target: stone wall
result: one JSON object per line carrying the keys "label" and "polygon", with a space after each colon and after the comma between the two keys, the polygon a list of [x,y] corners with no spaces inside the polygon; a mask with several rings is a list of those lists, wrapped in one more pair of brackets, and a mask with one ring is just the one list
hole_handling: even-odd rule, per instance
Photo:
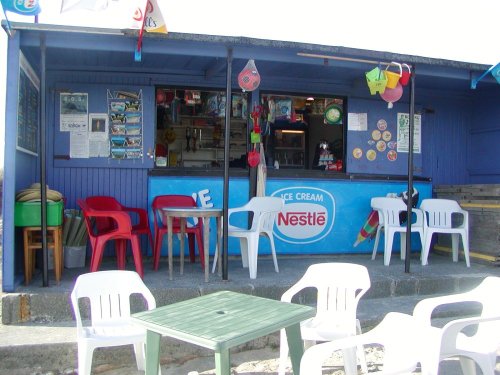
{"label": "stone wall", "polygon": [[[480,255],[484,255],[484,260],[488,260],[496,262],[500,261],[500,184],[475,184],[473,185],[438,185],[434,187],[434,196],[438,198],[457,200],[461,207],[469,212],[469,223],[470,251]],[[451,246],[450,236],[440,235],[438,241],[438,245]]]}

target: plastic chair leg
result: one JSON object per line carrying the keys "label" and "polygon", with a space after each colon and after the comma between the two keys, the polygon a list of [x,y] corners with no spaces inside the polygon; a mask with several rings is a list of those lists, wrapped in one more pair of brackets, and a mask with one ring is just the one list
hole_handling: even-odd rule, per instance
{"label": "plastic chair leg", "polygon": [[462,234],[463,247],[464,251],[464,255],[467,267],[470,267],[469,245],[469,241],[467,232],[464,234]]}
{"label": "plastic chair leg", "polygon": [[425,244],[423,248],[422,259],[422,265],[427,265],[428,263],[428,257],[429,255],[432,238],[433,233],[431,232],[425,234]]}
{"label": "plastic chair leg", "polygon": [[249,267],[248,262],[249,262],[248,257],[249,252],[248,249],[248,242],[247,238],[243,237],[241,237],[240,240],[240,249],[241,253],[242,261],[243,268],[247,268]]}
{"label": "plastic chair leg", "polygon": [[356,353],[356,349],[354,348],[350,348],[346,349],[343,349],[343,355],[345,374],[348,375],[357,375],[357,366]]}
{"label": "plastic chair leg", "polygon": [[391,258],[392,249],[394,236],[394,232],[386,231],[385,236],[384,257],[384,264],[385,266],[389,266]]}
{"label": "plastic chair leg", "polygon": [[212,273],[216,273],[215,272],[217,266],[218,254],[218,244],[216,244],[216,246],[213,258]]}
{"label": "plastic chair leg", "polygon": [[119,240],[115,240],[115,249],[117,260],[117,265],[118,269],[123,270],[125,269],[126,261],[126,241],[122,239],[117,239]]}
{"label": "plastic chair leg", "polygon": [[453,233],[451,234],[452,240],[452,256],[453,262],[458,262],[459,244],[459,236],[461,236],[457,233]]}
{"label": "plastic chair leg", "polygon": [[142,255],[140,247],[140,243],[138,237],[134,235],[134,236],[131,237],[131,243],[134,261],[135,266],[137,273],[141,276],[139,277],[144,278],[144,274],[142,262]]}
{"label": "plastic chair leg", "polygon": [[140,372],[145,370],[145,344],[141,342],[142,343],[135,343],[134,346],[134,350],[136,361],[137,368]]}
{"label": "plastic chair leg", "polygon": [[153,256],[153,268],[156,272],[157,271],[159,267],[159,262],[161,254],[161,251],[163,239],[163,233],[158,233],[155,237],[155,242]]}
{"label": "plastic chair leg", "polygon": [[402,232],[400,232],[400,256],[401,260],[405,260],[406,256],[406,233]]}
{"label": "plastic chair leg", "polygon": [[93,348],[83,343],[78,342],[78,375],[91,375],[91,369],[93,353]]}
{"label": "plastic chair leg", "polygon": [[251,236],[247,239],[248,245],[247,250],[248,248],[248,263],[249,269],[250,279],[256,279],[257,271],[258,245],[259,247],[259,236],[257,233],[257,236]]}
{"label": "plastic chair leg", "polygon": [[380,233],[382,229],[382,227],[380,226],[378,226],[377,229],[374,243],[372,255],[372,260],[374,260],[375,259],[378,248],[378,246],[380,238]]}
{"label": "plastic chair leg", "polygon": [[[358,359],[363,373],[368,373],[368,371],[364,347],[361,343],[357,348],[357,357]],[[356,319],[356,334],[361,336],[362,332],[361,327],[359,319]]]}
{"label": "plastic chair leg", "polygon": [[288,356],[288,345],[286,336],[286,332],[283,328],[280,331],[280,353],[279,362],[278,375],[285,375],[285,370],[287,362]]}
{"label": "plastic chair leg", "polygon": [[268,236],[270,242],[274,266],[276,272],[279,273],[279,271],[277,259],[275,248],[274,239],[272,235],[270,236]]}

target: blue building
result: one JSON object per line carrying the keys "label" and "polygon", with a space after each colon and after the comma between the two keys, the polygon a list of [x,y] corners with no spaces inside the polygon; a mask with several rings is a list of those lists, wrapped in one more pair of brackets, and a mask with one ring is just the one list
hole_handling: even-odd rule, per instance
{"label": "blue building", "polygon": [[[230,122],[229,207],[240,205],[255,193],[256,172],[246,164],[246,156],[258,139],[263,142],[267,167],[266,195],[279,195],[302,210],[307,219],[283,217],[276,234],[283,246],[277,246],[279,254],[371,252],[370,244],[351,247],[368,214],[370,197],[406,190],[408,175],[408,136],[409,114],[414,111],[413,177],[421,198],[431,197],[433,185],[500,183],[497,150],[500,137],[500,86],[489,74],[471,90],[471,83],[490,67],[485,65],[350,48],[246,38],[173,33],[144,35],[140,59],[136,54],[138,36],[136,31],[15,23],[8,41],[4,184],[3,189],[3,291],[12,292],[22,280],[22,242],[14,224],[15,193],[40,180],[41,163],[45,167],[47,186],[64,194],[66,208],[76,208],[76,199],[92,195],[112,195],[128,206],[149,208],[155,195],[171,193],[193,194],[200,204],[222,206],[224,130]],[[405,72],[409,66],[415,77],[408,85],[388,89],[385,100],[379,93],[371,94],[365,73],[379,69],[400,73],[398,63]],[[237,78],[251,59],[260,73],[260,85],[253,91],[242,91]],[[258,112],[260,139],[252,138],[252,112]],[[308,210],[325,213],[326,220],[312,220]],[[387,106],[393,96],[393,109]]]}

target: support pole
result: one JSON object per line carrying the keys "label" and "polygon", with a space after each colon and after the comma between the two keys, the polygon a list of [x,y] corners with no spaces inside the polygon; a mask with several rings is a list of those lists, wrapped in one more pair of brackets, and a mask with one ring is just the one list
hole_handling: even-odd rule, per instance
{"label": "support pole", "polygon": [[227,65],[226,88],[225,128],[224,147],[224,170],[223,193],[223,248],[220,252],[220,256],[222,256],[222,276],[223,280],[228,280],[228,211],[229,189],[229,168],[230,124],[230,116],[232,92],[231,84],[232,82],[232,72],[233,50],[229,47],[227,51]]}
{"label": "support pole", "polygon": [[408,155],[408,179],[407,194],[408,198],[407,203],[407,217],[406,240],[405,269],[405,273],[410,273],[411,236],[411,224],[413,200],[413,154],[414,132],[414,91],[415,69],[415,65],[413,67],[410,79],[410,97],[409,120]]}
{"label": "support pole", "polygon": [[[40,98],[40,142],[39,146],[40,176],[41,210],[42,255],[43,265],[43,287],[49,287],[48,274],[48,258],[47,235],[47,201],[46,178],[46,113],[45,109],[46,101],[46,52],[45,35],[41,34],[40,39],[41,61],[40,67],[41,71],[40,90],[41,94]],[[56,249],[53,250],[55,253]]]}

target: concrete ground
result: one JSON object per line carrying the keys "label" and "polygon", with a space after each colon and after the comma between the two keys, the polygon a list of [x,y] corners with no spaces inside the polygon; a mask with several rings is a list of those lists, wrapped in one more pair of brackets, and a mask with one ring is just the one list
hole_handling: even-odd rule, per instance
{"label": "concrete ground", "polygon": [[[368,267],[372,285],[369,291],[362,299],[358,308],[358,314],[364,331],[374,326],[389,310],[410,313],[417,302],[429,295],[454,293],[472,288],[488,275],[500,275],[500,267],[473,262],[469,269],[462,260],[458,263],[453,263],[450,256],[431,255],[428,266],[422,267],[418,260],[418,254],[412,255],[410,273],[404,273],[404,264],[395,253],[389,267],[384,266],[381,254],[373,261],[369,254],[356,255],[302,256],[279,257],[280,273],[275,273],[271,258],[259,257],[257,280],[248,279],[248,269],[242,269],[240,259],[229,259],[229,281],[224,281],[216,274],[211,274],[209,283],[205,283],[199,263],[185,265],[184,275],[180,275],[178,261],[174,265],[174,280],[168,280],[167,264],[163,259],[158,272],[151,271],[151,260],[145,259],[145,283],[151,290],[159,306],[223,289],[237,291],[276,299],[300,278],[310,264],[325,262],[346,262],[363,264]],[[77,276],[88,269],[65,269],[60,283],[56,283],[51,272],[49,287],[42,287],[41,274],[37,273],[29,286],[19,285],[15,293],[4,295],[2,299],[2,324],[0,328],[0,374],[45,375],[76,374],[76,335],[71,309],[68,298]],[[276,373],[278,364],[279,336],[274,334],[247,344],[232,351],[233,375],[266,375]],[[162,375],[183,375],[195,370],[204,375],[214,374],[214,359],[211,351],[163,338],[161,347]],[[131,347],[117,350],[111,349],[99,349],[94,353],[93,374],[114,375],[134,375],[143,373],[135,369]],[[452,375],[461,373],[456,361],[444,361],[440,375]],[[339,375],[343,373],[338,358],[334,356],[332,364],[324,373]],[[373,361],[372,369],[376,369],[380,359],[381,351],[369,349],[368,359]],[[116,267],[112,259],[102,265],[104,270]]]}

